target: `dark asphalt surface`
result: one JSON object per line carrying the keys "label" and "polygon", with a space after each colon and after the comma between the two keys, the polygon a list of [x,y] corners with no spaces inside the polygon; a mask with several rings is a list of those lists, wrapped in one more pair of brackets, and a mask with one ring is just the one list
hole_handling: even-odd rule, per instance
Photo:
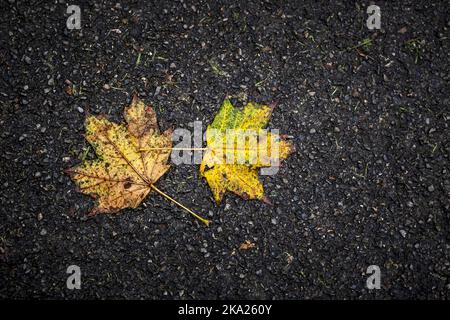
{"label": "dark asphalt surface", "polygon": [[[366,23],[368,2],[260,2],[256,1],[228,2],[185,1],[153,3],[146,1],[71,1],[82,6],[82,30],[67,30],[66,1],[5,1],[0,1],[0,116],[0,297],[5,298],[109,298],[200,299],[211,298],[302,299],[314,298],[349,299],[393,298],[448,299],[450,290],[449,233],[449,34],[450,18],[448,1],[375,1],[381,9],[382,30],[368,30]],[[83,123],[87,110],[94,114],[104,113],[116,121],[122,121],[122,109],[130,102],[133,91],[155,107],[161,128],[189,128],[189,121],[202,120],[204,130],[227,95],[240,106],[247,100],[262,102],[280,101],[269,126],[294,137],[297,152],[290,157],[276,176],[262,178],[273,207],[257,201],[245,201],[229,193],[221,205],[216,206],[205,181],[199,176],[198,165],[173,166],[156,186],[214,222],[207,229],[188,214],[153,192],[138,209],[89,218],[84,215],[94,205],[90,198],[75,192],[75,185],[62,171],[79,163],[81,158],[94,156],[83,137]],[[66,289],[67,266],[78,265],[82,273],[82,290]],[[381,290],[367,290],[365,271],[370,264],[381,268]],[[238,248],[247,239],[256,245],[245,252]]]}

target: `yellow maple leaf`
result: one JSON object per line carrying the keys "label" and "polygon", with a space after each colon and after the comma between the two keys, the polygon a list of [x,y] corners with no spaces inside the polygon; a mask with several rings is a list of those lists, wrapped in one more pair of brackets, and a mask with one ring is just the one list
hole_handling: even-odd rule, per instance
{"label": "yellow maple leaf", "polygon": [[[126,107],[124,111],[125,124],[116,124],[101,116],[88,116],[85,121],[86,133],[85,138],[94,148],[98,158],[94,160],[87,160],[77,167],[67,170],[68,173],[78,186],[80,192],[94,196],[97,200],[97,204],[90,214],[103,213],[111,213],[126,208],[137,208],[150,191],[154,190],[183,208],[208,225],[209,221],[202,218],[158,189],[154,184],[169,168],[168,160],[170,155],[172,145],[171,136],[173,130],[169,129],[161,134],[158,128],[156,115],[153,109],[145,105],[135,94],[130,106]],[[148,147],[152,150],[144,150]]]}
{"label": "yellow maple leaf", "polygon": [[293,145],[277,133],[269,132],[263,129],[267,125],[273,110],[271,106],[249,103],[241,110],[234,107],[229,100],[225,100],[221,108],[211,124],[207,128],[206,135],[207,147],[200,168],[201,175],[205,177],[217,203],[221,201],[226,191],[230,191],[246,199],[260,199],[264,201],[268,201],[264,194],[263,186],[258,178],[258,169],[263,167],[278,166],[281,160],[285,159],[293,150]]}

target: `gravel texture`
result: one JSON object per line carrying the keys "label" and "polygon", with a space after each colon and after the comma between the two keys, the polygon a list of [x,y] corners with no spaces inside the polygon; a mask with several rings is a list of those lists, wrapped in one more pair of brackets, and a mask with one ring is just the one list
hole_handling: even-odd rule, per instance
{"label": "gravel texture", "polygon": [[[209,298],[300,299],[317,298],[346,299],[394,298],[449,299],[450,280],[449,243],[449,91],[449,6],[447,1],[375,1],[381,9],[382,30],[368,30],[366,23],[368,2],[268,1],[217,2],[203,1],[70,1],[82,7],[82,30],[67,30],[66,1],[31,1],[5,0],[0,2],[0,151],[0,298],[99,298],[202,299]],[[122,109],[130,102],[133,91],[155,107],[161,128],[189,128],[190,121],[202,120],[204,130],[228,95],[239,106],[247,101],[280,102],[269,126],[294,137],[297,152],[287,160],[278,175],[262,178],[273,207],[258,201],[246,201],[230,194],[216,207],[205,181],[199,176],[198,165],[175,165],[156,185],[183,203],[214,221],[209,228],[153,192],[138,209],[89,218],[84,214],[94,205],[90,198],[75,192],[75,185],[62,171],[94,155],[83,138],[85,113],[105,114],[116,121],[122,121]],[[67,266],[78,265],[82,272],[82,290],[66,289]],[[366,269],[371,264],[381,267],[381,290],[366,289]],[[245,251],[238,247],[247,240],[256,245]]]}

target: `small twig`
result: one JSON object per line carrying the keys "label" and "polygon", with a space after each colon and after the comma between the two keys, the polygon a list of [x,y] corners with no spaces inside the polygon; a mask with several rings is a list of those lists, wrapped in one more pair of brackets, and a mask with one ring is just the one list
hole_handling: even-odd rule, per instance
{"label": "small twig", "polygon": [[195,217],[204,223],[205,223],[207,227],[211,221],[203,218],[188,208],[171,197],[165,193],[160,190],[152,184],[151,183],[150,187],[157,192],[166,198],[179,206],[187,211]]}

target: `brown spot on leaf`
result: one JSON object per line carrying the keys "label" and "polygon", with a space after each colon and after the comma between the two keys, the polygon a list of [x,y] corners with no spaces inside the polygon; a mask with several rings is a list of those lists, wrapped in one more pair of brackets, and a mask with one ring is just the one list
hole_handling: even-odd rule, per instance
{"label": "brown spot on leaf", "polygon": [[129,181],[127,181],[124,183],[124,187],[125,189],[129,189],[132,185],[133,184]]}

